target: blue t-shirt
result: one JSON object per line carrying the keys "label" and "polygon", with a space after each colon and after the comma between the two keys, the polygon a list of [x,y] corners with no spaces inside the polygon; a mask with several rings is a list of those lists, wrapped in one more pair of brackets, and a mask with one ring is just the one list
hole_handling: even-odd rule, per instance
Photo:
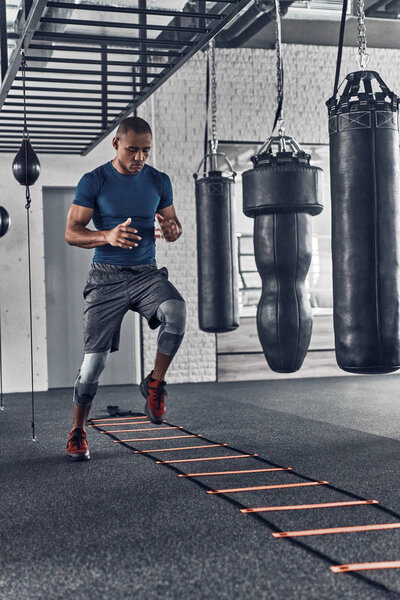
{"label": "blue t-shirt", "polygon": [[110,161],[83,175],[78,183],[73,203],[82,206],[94,209],[92,220],[97,230],[105,231],[110,230],[122,223],[130,216],[132,220],[129,226],[137,230],[142,239],[137,241],[138,245],[131,249],[127,249],[107,244],[95,248],[93,261],[124,266],[155,263],[155,247],[154,226],[155,212],[173,204],[172,184],[169,176],[146,164],[139,173],[130,175],[123,174],[116,170]]}

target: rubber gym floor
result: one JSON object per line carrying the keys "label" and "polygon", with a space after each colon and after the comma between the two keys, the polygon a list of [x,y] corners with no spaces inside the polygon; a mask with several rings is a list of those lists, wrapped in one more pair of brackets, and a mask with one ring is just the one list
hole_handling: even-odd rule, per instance
{"label": "rubber gym floor", "polygon": [[[335,572],[335,565],[400,561],[400,473],[399,381],[396,375],[224,383],[170,384],[168,390],[166,422],[162,426],[146,423],[138,386],[100,387],[92,411],[93,426],[87,429],[91,461],[72,463],[63,456],[71,423],[72,389],[61,389],[35,394],[37,442],[32,441],[30,425],[30,393],[5,395],[5,410],[0,413],[1,443],[1,553],[0,596],[1,600],[86,599],[199,599],[382,600],[400,597],[400,572],[398,568]],[[118,405],[121,410],[135,413],[111,422],[106,405]],[[282,510],[277,507],[337,503],[352,504]],[[243,473],[178,477],[183,474],[212,473],[220,471],[248,471]],[[265,488],[212,494],[206,492],[261,486]],[[242,513],[241,509],[276,507],[273,511]],[[331,532],[331,528],[364,527],[362,531]],[[191,450],[154,450],[189,446],[205,446]],[[297,536],[275,537],[279,532],[297,532]],[[198,461],[193,458],[240,457]],[[179,435],[199,435],[178,440]]]}

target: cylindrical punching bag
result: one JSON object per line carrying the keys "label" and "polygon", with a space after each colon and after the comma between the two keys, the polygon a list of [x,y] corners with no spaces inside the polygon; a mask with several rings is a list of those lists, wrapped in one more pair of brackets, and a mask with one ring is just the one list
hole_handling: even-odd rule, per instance
{"label": "cylindrical punching bag", "polygon": [[250,217],[254,217],[254,246],[256,265],[262,280],[262,293],[257,310],[257,330],[265,357],[271,369],[280,373],[294,372],[300,369],[308,349],[312,330],[312,316],[310,303],[305,290],[305,279],[310,265],[312,252],[312,216],[320,213],[322,209],[322,170],[309,164],[310,156],[303,152],[282,151],[274,155],[268,151],[253,157],[254,169],[243,172],[243,212]]}
{"label": "cylindrical punching bag", "polygon": [[[327,102],[329,114],[332,227],[333,289],[335,343],[337,363],[343,370],[355,373],[388,373],[400,368],[400,207],[398,97],[390,91],[377,73],[372,71],[360,71],[349,74],[343,94],[337,99],[335,95]],[[377,82],[381,92],[372,91],[372,81]]]}
{"label": "cylindrical punching bag", "polygon": [[234,211],[234,177],[224,175],[219,171],[210,171],[207,176],[196,180],[197,249],[198,279],[198,304],[199,326],[201,330],[215,333],[232,331],[239,326],[238,282],[238,268]]}
{"label": "cylindrical punching bag", "polygon": [[7,232],[9,228],[10,224],[10,219],[8,211],[2,206],[0,206],[0,237],[3,237]]}

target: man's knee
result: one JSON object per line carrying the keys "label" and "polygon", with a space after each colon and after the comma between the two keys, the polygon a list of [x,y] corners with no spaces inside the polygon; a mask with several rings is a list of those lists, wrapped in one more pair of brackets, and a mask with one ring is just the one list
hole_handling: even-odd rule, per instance
{"label": "man's knee", "polygon": [[97,391],[98,386],[98,382],[92,383],[82,383],[80,374],[79,372],[74,388],[74,403],[78,406],[83,407],[90,406]]}
{"label": "man's knee", "polygon": [[104,352],[94,353],[86,353],[75,383],[74,390],[74,403],[82,407],[90,405],[97,391],[100,376],[104,369],[110,350]]}
{"label": "man's knee", "polygon": [[164,354],[172,356],[177,352],[182,341],[184,335],[186,324],[186,304],[184,300],[175,299],[171,299],[161,303],[157,311],[157,317],[161,322],[160,331],[158,337],[158,350]]}

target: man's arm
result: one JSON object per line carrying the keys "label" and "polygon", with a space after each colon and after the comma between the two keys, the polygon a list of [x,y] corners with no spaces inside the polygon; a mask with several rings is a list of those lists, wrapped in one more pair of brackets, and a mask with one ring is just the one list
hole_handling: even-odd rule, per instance
{"label": "man's arm", "polygon": [[139,245],[132,240],[140,240],[141,237],[133,234],[137,234],[137,230],[127,226],[132,222],[130,218],[109,231],[94,231],[87,228],[86,226],[90,221],[93,215],[93,209],[72,204],[68,213],[65,235],[65,239],[68,244],[77,246],[83,248],[89,249],[108,244],[128,249]]}
{"label": "man's arm", "polygon": [[156,216],[160,224],[163,236],[167,242],[171,242],[176,241],[182,234],[182,227],[180,223],[176,214],[174,204],[163,209],[158,210]]}

